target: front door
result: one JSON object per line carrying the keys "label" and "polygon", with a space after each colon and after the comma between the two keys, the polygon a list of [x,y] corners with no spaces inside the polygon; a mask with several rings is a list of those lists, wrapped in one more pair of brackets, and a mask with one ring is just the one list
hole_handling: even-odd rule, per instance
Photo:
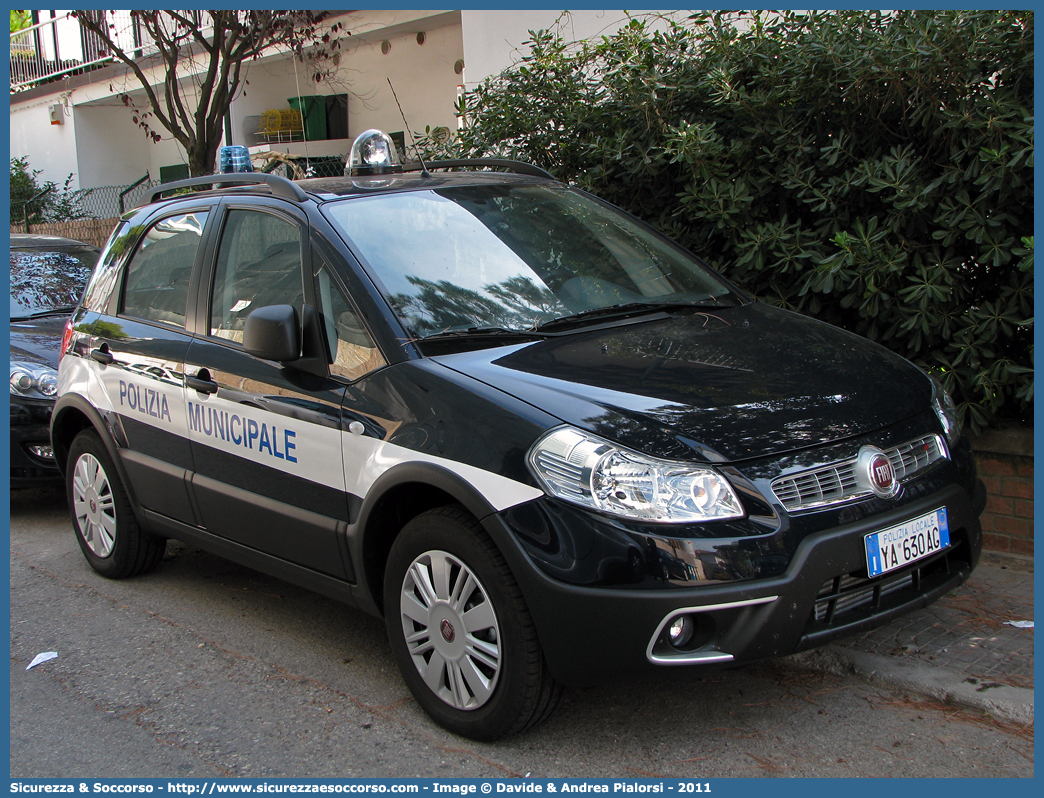
{"label": "front door", "polygon": [[196,470],[192,488],[207,531],[293,563],[342,579],[353,579],[341,550],[348,517],[341,463],[340,409],[345,387],[339,383],[251,356],[242,347],[243,324],[251,311],[269,305],[293,305],[300,320],[305,302],[305,278],[309,275],[308,226],[303,218],[275,201],[267,207],[226,207],[208,298],[206,317],[188,352],[186,366],[188,426]]}

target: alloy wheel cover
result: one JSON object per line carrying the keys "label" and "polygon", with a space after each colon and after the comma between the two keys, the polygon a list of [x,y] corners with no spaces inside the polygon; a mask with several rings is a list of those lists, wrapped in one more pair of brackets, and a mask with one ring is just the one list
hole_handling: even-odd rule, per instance
{"label": "alloy wheel cover", "polygon": [[486,704],[494,693],[501,670],[501,635],[495,610],[484,587],[467,565],[455,556],[443,551],[433,550],[424,553],[414,559],[405,575],[400,593],[400,615],[405,642],[415,667],[428,687],[444,702],[458,710],[475,710]]}
{"label": "alloy wheel cover", "polygon": [[85,542],[93,553],[100,558],[108,557],[112,552],[115,543],[117,530],[116,526],[115,503],[110,483],[100,461],[90,453],[84,453],[78,458],[74,467],[72,483],[74,511],[78,526]]}

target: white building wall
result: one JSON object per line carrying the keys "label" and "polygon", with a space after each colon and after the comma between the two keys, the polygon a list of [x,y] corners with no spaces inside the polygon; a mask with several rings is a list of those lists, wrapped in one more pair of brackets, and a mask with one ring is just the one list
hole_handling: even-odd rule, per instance
{"label": "white building wall", "polygon": [[[459,25],[424,31],[424,44],[418,44],[415,33],[365,43],[353,50],[345,77],[350,82],[349,113],[349,130],[351,138],[370,128],[378,128],[389,132],[404,130],[404,123],[387,81],[391,80],[411,132],[442,126],[456,130],[456,120],[454,106],[462,77],[454,71],[454,64],[464,56]],[[390,46],[387,54],[382,53],[382,41],[387,41]],[[407,146],[412,142],[407,134]]]}
{"label": "white building wall", "polygon": [[143,130],[134,124],[131,111],[121,104],[119,106],[107,105],[86,105],[74,106],[73,112],[76,128],[76,159],[79,170],[79,186],[84,188],[104,186],[130,185],[143,177],[148,166],[153,145],[148,141]]}
{"label": "white building wall", "polygon": [[64,123],[60,125],[50,125],[49,107],[60,101],[56,95],[49,98],[39,98],[18,108],[12,103],[10,118],[10,157],[28,157],[30,170],[42,170],[37,182],[55,181],[60,187],[71,172],[74,176],[72,187],[78,187],[80,177],[76,154],[77,133],[74,116],[68,113],[64,114]]}
{"label": "white building wall", "polygon": [[531,39],[530,31],[555,29],[569,40],[579,41],[610,34],[629,21],[633,16],[679,13],[664,11],[581,10],[567,12],[545,9],[522,10],[466,10],[461,12],[461,18],[465,65],[466,89],[473,89],[487,77],[496,75],[520,60],[529,50],[522,44]]}
{"label": "white building wall", "polygon": [[167,131],[161,130],[162,140],[157,143],[146,142],[148,157],[147,167],[151,177],[154,181],[160,179],[160,168],[175,165],[187,165],[187,156],[184,150]]}

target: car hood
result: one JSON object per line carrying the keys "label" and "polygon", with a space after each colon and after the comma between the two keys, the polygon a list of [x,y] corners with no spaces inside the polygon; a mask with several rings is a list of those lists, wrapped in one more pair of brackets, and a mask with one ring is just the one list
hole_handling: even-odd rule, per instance
{"label": "car hood", "polygon": [[512,395],[566,422],[656,457],[692,459],[694,454],[711,462],[738,461],[802,449],[872,432],[929,409],[933,390],[929,379],[915,366],[868,340],[813,319],[755,302],[737,307],[703,312],[692,308],[641,322],[589,329],[531,343],[437,356],[434,360]]}
{"label": "car hood", "polygon": [[62,336],[68,315],[56,315],[21,321],[13,319],[10,324],[10,360],[45,364],[57,369]]}

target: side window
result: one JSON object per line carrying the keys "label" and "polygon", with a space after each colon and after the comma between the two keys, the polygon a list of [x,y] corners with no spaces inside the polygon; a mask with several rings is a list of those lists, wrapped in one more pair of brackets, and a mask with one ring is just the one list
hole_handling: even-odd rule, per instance
{"label": "side window", "polygon": [[210,335],[241,343],[245,318],[255,309],[269,305],[290,304],[301,314],[303,303],[301,231],[297,225],[275,214],[246,210],[231,210],[228,215],[219,250],[211,299]]}
{"label": "side window", "polygon": [[383,366],[386,362],[336,281],[332,279],[328,266],[316,254],[314,262],[319,267],[315,279],[315,289],[329,349],[331,362],[330,369],[332,374],[353,381]]}
{"label": "side window", "polygon": [[92,276],[85,289],[82,302],[83,308],[103,314],[118,285],[120,258],[128,244],[130,228],[128,221],[121,221],[117,225],[111,235]]}
{"label": "side window", "polygon": [[194,212],[164,218],[158,221],[148,230],[128,265],[121,312],[127,315],[181,327],[185,326],[188,284],[207,217],[207,212]]}

